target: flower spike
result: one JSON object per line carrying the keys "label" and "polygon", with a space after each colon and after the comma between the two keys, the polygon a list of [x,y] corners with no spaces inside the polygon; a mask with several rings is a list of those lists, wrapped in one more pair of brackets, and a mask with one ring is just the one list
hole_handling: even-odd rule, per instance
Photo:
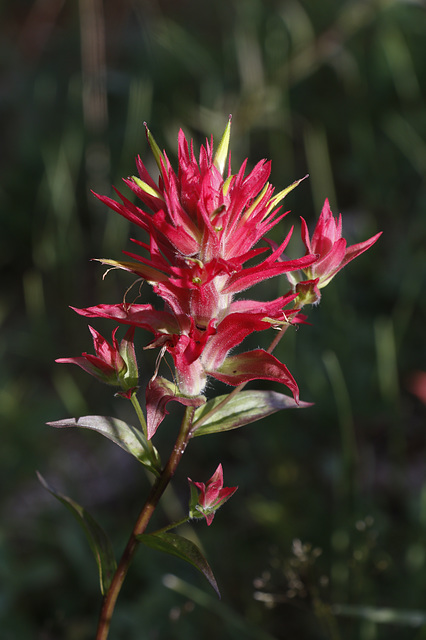
{"label": "flower spike", "polygon": [[[148,244],[135,238],[134,243],[144,251],[144,255],[127,252],[127,260],[101,259],[102,264],[128,271],[147,281],[166,305],[166,311],[158,311],[150,305],[100,305],[76,311],[84,316],[110,318],[121,323],[150,330],[154,336],[149,348],[160,348],[170,354],[175,365],[174,378],[178,387],[173,399],[202,396],[209,376],[235,386],[246,380],[265,379],[278,381],[288,386],[297,400],[298,388],[288,369],[274,357],[261,350],[229,356],[229,352],[236,347],[253,331],[262,331],[286,322],[284,308],[295,296],[294,292],[277,302],[240,304],[234,298],[237,294],[267,279],[309,267],[316,260],[316,256],[308,255],[295,260],[282,261],[280,256],[290,238],[291,231],[276,249],[256,246],[285,215],[277,207],[282,199],[302,181],[298,180],[276,195],[269,181],[270,163],[262,159],[246,174],[246,160],[235,175],[226,170],[231,132],[231,116],[215,152],[212,141],[201,147],[198,161],[192,147],[181,130],[178,137],[178,171],[173,169],[165,152],[161,150],[146,125],[146,136],[160,171],[158,185],[154,182],[141,160],[137,160],[138,176],[124,180],[143,206],[137,206],[119,193],[122,204],[104,196],[98,196],[103,202],[149,234]],[[153,433],[164,411],[167,392],[154,412]]]}

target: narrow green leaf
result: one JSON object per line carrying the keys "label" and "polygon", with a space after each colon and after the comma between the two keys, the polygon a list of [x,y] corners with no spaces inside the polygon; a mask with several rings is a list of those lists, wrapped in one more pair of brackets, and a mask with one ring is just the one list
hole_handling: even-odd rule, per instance
{"label": "narrow green leaf", "polygon": [[162,174],[162,163],[165,168],[166,164],[164,156],[154,138],[151,132],[148,128],[146,123],[145,123],[146,134],[150,147],[156,161],[158,168]]}
{"label": "narrow green leaf", "polygon": [[153,534],[144,534],[137,536],[137,539],[148,547],[173,555],[189,563],[198,569],[206,578],[220,598],[220,594],[217,583],[208,562],[199,549],[194,543],[187,539],[174,533],[155,533]]}
{"label": "narrow green leaf", "polygon": [[112,417],[96,416],[85,416],[77,419],[73,418],[65,419],[47,423],[48,425],[56,428],[77,427],[84,428],[97,431],[112,441],[134,457],[156,475],[158,475],[161,467],[160,459],[157,451],[153,447],[154,455],[152,455],[149,445],[144,435],[141,431],[121,420]]}
{"label": "narrow green leaf", "polygon": [[222,175],[226,167],[226,162],[228,155],[231,127],[231,122],[232,118],[230,116],[226,127],[214,157],[213,163]]}
{"label": "narrow green leaf", "polygon": [[304,180],[308,177],[308,174],[302,178],[293,182],[293,183],[277,194],[270,200],[269,205],[269,209],[271,209],[279,204],[281,200],[285,198],[288,194],[290,192],[300,184]]}
{"label": "narrow green leaf", "polygon": [[[224,395],[214,398],[201,407],[197,408],[194,415],[194,422],[192,432],[192,436],[200,436],[235,429],[258,420],[283,409],[294,408],[303,408],[311,406],[311,403],[301,402],[297,404],[293,398],[274,391],[248,390],[237,394],[221,407],[219,406],[229,395]],[[196,427],[198,422],[200,426]]]}
{"label": "narrow green leaf", "polygon": [[138,177],[136,176],[132,176],[131,178],[136,185],[140,187],[143,191],[149,195],[162,200],[164,201],[164,197],[162,195],[158,190],[153,188],[145,182]]}
{"label": "narrow green leaf", "polygon": [[98,567],[101,592],[103,596],[107,592],[116,569],[116,563],[112,546],[108,536],[87,510],[70,498],[54,490],[46,481],[38,471],[37,473],[38,479],[46,490],[48,491],[70,510],[76,518],[86,535],[95,558]]}

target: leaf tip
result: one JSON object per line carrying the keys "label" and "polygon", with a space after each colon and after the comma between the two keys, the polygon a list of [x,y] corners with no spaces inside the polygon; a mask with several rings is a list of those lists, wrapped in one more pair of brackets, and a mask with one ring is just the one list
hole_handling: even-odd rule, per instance
{"label": "leaf tip", "polygon": [[36,469],[36,474],[39,481],[44,488],[48,490],[48,486],[46,481],[39,471],[37,470]]}

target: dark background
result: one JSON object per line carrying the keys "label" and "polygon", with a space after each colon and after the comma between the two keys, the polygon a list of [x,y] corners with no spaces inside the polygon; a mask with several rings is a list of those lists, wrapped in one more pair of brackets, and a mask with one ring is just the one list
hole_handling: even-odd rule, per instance
{"label": "dark background", "polygon": [[[87,542],[72,516],[39,485],[34,472],[37,468],[50,483],[87,507],[109,532],[119,554],[149,486],[142,467],[97,434],[47,428],[45,421],[94,413],[133,419],[123,400],[113,399],[110,390],[75,368],[53,364],[56,357],[77,355],[92,348],[86,322],[67,307],[120,302],[132,279],[120,271],[102,280],[103,269],[92,257],[119,257],[134,229],[92,197],[90,189],[107,194],[134,170],[134,157],[139,153],[156,175],[144,134],[144,120],[174,163],[180,126],[198,145],[213,133],[217,143],[231,112],[233,171],[247,156],[251,167],[261,158],[272,158],[272,181],[279,190],[306,173],[311,175],[285,201],[293,213],[274,232],[277,241],[295,224],[292,257],[300,256],[299,214],[313,225],[327,196],[336,215],[341,211],[349,245],[384,230],[378,244],[343,271],[324,292],[320,307],[310,310],[310,325],[288,333],[276,353],[297,377],[303,399],[316,403],[312,409],[285,412],[237,431],[193,440],[164,507],[169,516],[178,515],[188,496],[186,476],[205,481],[222,460],[226,485],[240,485],[236,496],[218,513],[211,528],[199,522],[186,534],[199,537],[223,593],[220,603],[197,571],[176,560],[142,548],[120,597],[111,636],[112,640],[247,638],[361,640],[426,638],[426,545],[425,407],[415,389],[416,372],[425,370],[425,342],[426,7],[425,2],[308,0],[124,1],[5,0],[0,6],[0,214],[1,318],[0,423],[0,635],[3,640],[86,640],[93,639],[100,599],[95,565]],[[165,457],[175,435],[180,412],[173,407],[155,442]],[[285,281],[272,280],[257,293],[267,299],[286,291]],[[153,354],[140,356],[141,377],[146,380],[153,373]],[[107,337],[114,326],[100,320],[94,325]],[[267,336],[257,335],[251,345],[267,347]],[[146,285],[142,288],[143,302],[153,300]],[[158,512],[158,527],[168,521],[163,512]],[[140,332],[140,347],[149,338]]]}

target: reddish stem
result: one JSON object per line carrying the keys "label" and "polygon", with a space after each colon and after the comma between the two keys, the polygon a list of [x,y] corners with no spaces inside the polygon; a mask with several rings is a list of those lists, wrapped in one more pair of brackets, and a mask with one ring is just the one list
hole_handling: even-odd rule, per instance
{"label": "reddish stem", "polygon": [[190,429],[194,411],[194,407],[187,407],[175,445],[167,463],[160,475],[156,480],[152,487],[149,495],[140,513],[119,563],[107,593],[104,597],[97,631],[96,640],[107,640],[116,601],[139,543],[136,537],[144,532],[159,501],[175,472],[190,438]]}

